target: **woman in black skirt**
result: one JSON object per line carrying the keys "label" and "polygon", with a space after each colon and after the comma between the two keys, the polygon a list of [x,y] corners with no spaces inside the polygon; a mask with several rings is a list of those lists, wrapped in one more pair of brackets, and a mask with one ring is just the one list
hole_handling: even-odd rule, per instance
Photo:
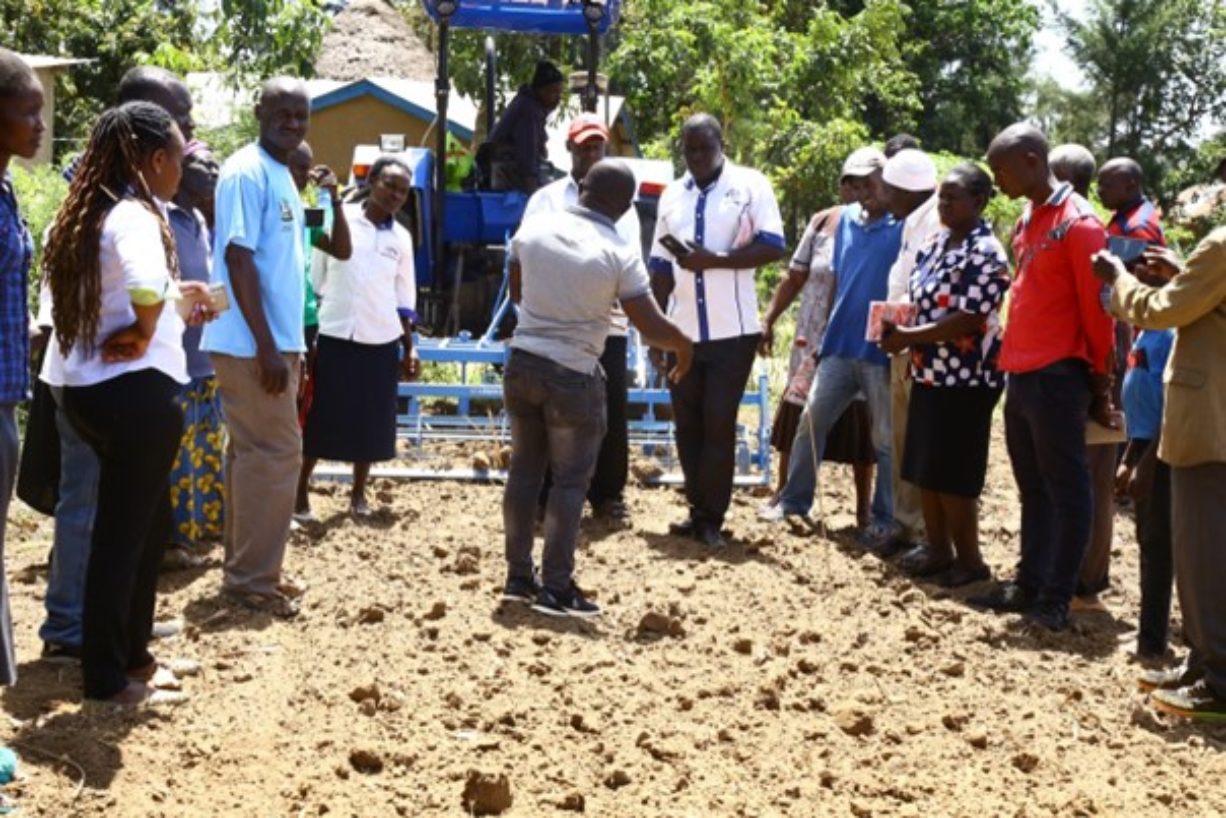
{"label": "woman in black skirt", "polygon": [[351,512],[359,518],[371,515],[364,493],[371,463],[395,457],[397,390],[399,379],[415,378],[420,364],[411,342],[416,296],[412,235],[394,219],[407,200],[412,177],[407,165],[393,158],[380,157],[369,172],[369,198],[344,206],[353,246],[352,256],[344,261],[316,252],[311,276],[320,300],[320,324],[314,378],[314,396],[306,421],[303,440],[304,458],[299,482],[295,518],[301,522],[311,518],[307,485],[319,458],[354,463],[350,501]]}
{"label": "woman in black skirt", "polygon": [[910,283],[910,297],[919,310],[914,328],[887,326],[880,346],[892,355],[910,347],[913,385],[902,465],[902,478],[920,487],[929,544],[916,547],[902,556],[899,566],[916,576],[927,577],[948,588],[988,579],[991,573],[981,558],[978,537],[978,499],[985,481],[992,414],[1004,382],[995,366],[1000,344],[999,308],[1010,286],[1006,253],[981,215],[992,193],[992,182],[985,172],[975,165],[965,164],[952,169],[940,186],[938,206],[944,229],[921,253]]}

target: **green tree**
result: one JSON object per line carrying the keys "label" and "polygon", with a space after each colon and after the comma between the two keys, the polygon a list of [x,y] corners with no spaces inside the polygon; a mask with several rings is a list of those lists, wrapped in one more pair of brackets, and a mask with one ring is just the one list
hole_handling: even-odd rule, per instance
{"label": "green tree", "polygon": [[105,106],[113,103],[119,79],[130,66],[151,60],[155,53],[169,54],[169,48],[191,51],[197,19],[195,3],[160,0],[0,0],[0,45],[22,52],[91,59],[89,66],[79,66],[64,77],[57,100],[55,126],[57,138],[84,138],[94,118]]}
{"label": "green tree", "polygon": [[1028,90],[1027,75],[1033,55],[1033,39],[1041,21],[1037,6],[1016,0],[911,0],[906,30],[905,64],[916,75],[922,106],[916,133],[926,148],[972,155],[982,154],[997,131],[1021,118],[1025,94]]}
{"label": "green tree", "polygon": [[1088,94],[1072,101],[1082,108],[1096,111],[1102,123],[1091,146],[1105,157],[1129,154],[1144,165],[1152,186],[1165,196],[1171,193],[1166,178],[1177,179],[1181,168],[1194,160],[1197,137],[1209,122],[1226,120],[1226,65],[1221,56],[1226,47],[1226,0],[1094,0],[1084,20],[1059,12],[1070,53],[1085,73],[1091,86]]}
{"label": "green tree", "polygon": [[217,26],[214,44],[220,65],[227,69],[236,83],[242,85],[280,74],[308,78],[314,75],[314,62],[330,19],[323,9],[320,0],[220,0],[219,14],[215,20]]}

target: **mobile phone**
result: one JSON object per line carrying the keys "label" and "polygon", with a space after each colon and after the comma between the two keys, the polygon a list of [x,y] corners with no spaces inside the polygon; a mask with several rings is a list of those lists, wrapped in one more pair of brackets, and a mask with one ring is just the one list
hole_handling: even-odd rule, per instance
{"label": "mobile phone", "polygon": [[1148,241],[1120,236],[1114,236],[1108,238],[1108,250],[1126,264],[1130,264],[1138,260],[1149,246]]}
{"label": "mobile phone", "polygon": [[309,228],[322,228],[325,223],[324,209],[316,207],[304,208],[304,225]]}
{"label": "mobile phone", "polygon": [[684,256],[691,252],[692,248],[688,246],[675,237],[670,234],[664,234],[659,240],[661,245],[675,256],[679,257]]}
{"label": "mobile phone", "polygon": [[221,283],[214,283],[209,286],[209,307],[216,313],[223,313],[229,308],[228,295],[225,285]]}

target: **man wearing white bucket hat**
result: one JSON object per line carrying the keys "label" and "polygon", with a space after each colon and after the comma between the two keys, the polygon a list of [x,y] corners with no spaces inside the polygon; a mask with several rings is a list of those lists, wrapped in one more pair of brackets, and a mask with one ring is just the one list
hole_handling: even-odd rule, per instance
{"label": "man wearing white bucket hat", "polygon": [[[909,301],[909,280],[916,265],[917,253],[942,229],[937,208],[937,172],[931,157],[917,149],[903,149],[889,158],[883,170],[883,178],[887,208],[896,219],[904,220],[900,252],[889,274],[887,300],[891,302]],[[924,531],[920,494],[917,487],[901,479],[901,466],[910,397],[910,382],[907,377],[909,355],[892,355],[890,379],[893,453],[891,481],[894,495],[894,515],[899,527],[896,543],[915,543],[923,539]]]}

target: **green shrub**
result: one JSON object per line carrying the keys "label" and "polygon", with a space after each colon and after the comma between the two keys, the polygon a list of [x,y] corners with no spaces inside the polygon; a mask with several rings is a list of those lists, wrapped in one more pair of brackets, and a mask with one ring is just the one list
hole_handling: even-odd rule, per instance
{"label": "green shrub", "polygon": [[40,165],[28,170],[17,166],[12,167],[12,180],[20,210],[32,233],[35,245],[35,256],[29,273],[30,287],[29,297],[32,307],[36,303],[41,272],[41,262],[44,236],[67,192],[68,185],[58,170],[48,165]]}

